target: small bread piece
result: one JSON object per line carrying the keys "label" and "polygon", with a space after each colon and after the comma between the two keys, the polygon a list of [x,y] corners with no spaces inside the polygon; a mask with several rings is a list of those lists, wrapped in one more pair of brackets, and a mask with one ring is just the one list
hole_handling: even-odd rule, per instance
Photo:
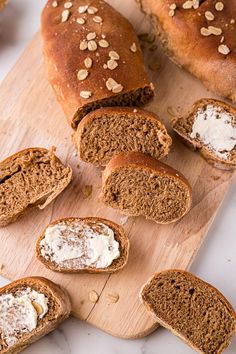
{"label": "small bread piece", "polygon": [[64,166],[59,159],[55,156],[54,149],[50,150],[42,148],[29,148],[16,153],[0,163],[0,226],[4,226],[14,221],[26,211],[33,206],[37,206],[42,210],[65,189],[72,179],[72,169],[68,166]]}
{"label": "small bread piece", "polygon": [[221,101],[213,99],[201,99],[194,104],[190,112],[185,116],[173,119],[172,124],[173,128],[184,140],[191,147],[198,150],[207,161],[218,168],[228,170],[236,168],[236,109],[233,107]]}
{"label": "small bread piece", "polygon": [[167,224],[176,221],[184,216],[189,210],[191,205],[192,195],[191,187],[185,177],[179,172],[167,165],[145,154],[134,152],[130,152],[114,156],[108,164],[103,174],[103,184],[102,188],[103,198],[103,202],[107,205],[119,210],[126,215],[137,216],[142,215],[149,219],[161,224]]}
{"label": "small bread piece", "polygon": [[181,270],[168,270],[154,274],[148,282],[143,287],[140,294],[140,299],[147,309],[161,325],[172,331],[176,335],[182,339],[195,350],[199,353],[204,354],[220,354],[230,343],[233,335],[236,331],[236,318],[234,309],[219,291],[209,284],[189,273]]}
{"label": "small bread piece", "polygon": [[0,354],[15,354],[20,352],[28,346],[53,330],[70,315],[71,307],[69,297],[64,289],[47,279],[40,277],[30,277],[17,280],[7,285],[0,289]]}
{"label": "small bread piece", "polygon": [[77,146],[80,159],[86,162],[93,163],[99,165],[106,165],[113,155],[123,152],[134,151],[146,153],[158,159],[167,155],[169,151],[172,141],[171,137],[169,136],[165,127],[158,119],[156,115],[150,112],[138,109],[114,107],[112,108],[101,108],[90,113],[79,123],[75,137],[75,141]]}
{"label": "small bread piece", "polygon": [[235,34],[236,28],[236,11],[235,0],[231,1],[223,0],[222,1],[212,0],[203,1],[197,0],[192,1],[180,0],[140,0],[144,12],[150,15],[162,44],[167,54],[175,63],[184,68],[201,80],[207,88],[223,97],[236,101],[236,38]]}
{"label": "small bread piece", "polygon": [[153,97],[153,86],[148,80],[144,66],[143,58],[138,39],[132,26],[125,18],[108,4],[101,0],[75,0],[68,5],[64,2],[49,0],[46,5],[42,14],[42,33],[44,45],[44,56],[49,80],[61,105],[73,128],[76,128],[80,120],[88,113],[99,108],[109,106],[137,106],[145,104]]}
{"label": "small bread piece", "polygon": [[115,223],[105,219],[94,217],[89,217],[85,218],[67,218],[55,221],[47,226],[38,240],[36,246],[36,256],[46,267],[54,271],[66,273],[113,273],[123,268],[127,263],[129,251],[129,240],[124,232],[123,228]]}

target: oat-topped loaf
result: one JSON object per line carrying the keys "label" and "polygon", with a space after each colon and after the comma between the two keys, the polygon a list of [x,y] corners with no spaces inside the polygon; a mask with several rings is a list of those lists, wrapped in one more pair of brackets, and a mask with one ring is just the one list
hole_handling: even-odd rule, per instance
{"label": "oat-topped loaf", "polygon": [[217,168],[229,170],[236,167],[236,111],[235,107],[229,105],[224,102],[213,99],[203,99],[196,102],[189,113],[182,117],[174,118],[172,122],[173,128],[177,133],[180,136],[193,148],[199,150],[203,157]]}
{"label": "oat-topped loaf", "polygon": [[229,345],[236,330],[236,319],[235,312],[233,308],[222,294],[214,287],[193,275],[185,271],[171,269],[154,274],[141,290],[140,298],[147,309],[161,325],[172,331],[176,335],[182,339],[200,354],[220,354]]}
{"label": "oat-topped loaf", "polygon": [[191,206],[192,196],[192,190],[187,180],[182,174],[171,167],[147,155],[137,152],[129,152],[116,155],[110,160],[103,174],[102,197],[105,204],[119,210],[126,215],[137,216],[141,215],[158,223],[162,224],[166,224],[177,221],[185,215],[189,210]]}
{"label": "oat-topped loaf", "polygon": [[188,70],[197,77],[211,90],[224,97],[226,97],[234,101],[236,100],[236,38],[235,34],[236,30],[236,0],[208,0],[204,1],[196,0],[141,0],[143,9],[146,13],[151,14],[158,34],[166,52],[174,62]]}
{"label": "oat-topped loaf", "polygon": [[32,277],[28,278],[20,279],[9,284],[0,289],[0,354],[15,354],[20,352],[28,346],[53,330],[64,320],[70,315],[71,309],[70,301],[67,293],[61,287],[50,281],[44,278],[38,277]]}
{"label": "oat-topped loaf", "polygon": [[121,227],[113,222],[105,219],[93,217],[85,218],[68,218],[55,221],[46,227],[42,234],[37,241],[36,250],[37,258],[47,267],[55,271],[67,273],[113,273],[123,268],[127,263],[129,251],[129,240]]}
{"label": "oat-topped loaf", "polygon": [[150,112],[143,110],[124,107],[113,107],[111,108],[102,108],[89,113],[79,124],[75,136],[75,140],[78,150],[79,156],[83,161],[100,165],[106,165],[113,155],[128,151],[139,151],[150,155],[158,159],[167,155],[169,151],[172,141],[171,137],[169,136],[165,127],[160,121],[156,115]]}
{"label": "oat-topped loaf", "polygon": [[53,149],[49,150],[42,148],[30,148],[21,151],[9,157],[0,163],[0,226],[4,226],[14,221],[26,211],[33,206],[37,206],[42,210],[65,189],[72,179],[72,169],[68,166],[64,166],[60,160],[56,156]]}
{"label": "oat-topped loaf", "polygon": [[137,37],[131,24],[108,4],[100,0],[91,0],[57,1],[49,0],[42,14],[42,33],[44,45],[44,52],[49,80],[64,111],[73,127],[75,128],[80,120],[91,111],[104,106],[129,106],[146,104],[153,96],[153,87],[148,80],[144,67],[143,58]]}

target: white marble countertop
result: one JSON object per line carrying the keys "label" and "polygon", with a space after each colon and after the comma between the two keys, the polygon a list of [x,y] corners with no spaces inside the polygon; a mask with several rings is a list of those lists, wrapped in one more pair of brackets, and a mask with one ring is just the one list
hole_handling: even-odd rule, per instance
{"label": "white marble countertop", "polygon": [[[58,354],[120,354],[124,353],[129,354],[173,354],[190,354],[194,352],[173,335],[164,329],[160,329],[153,334],[143,339],[137,340],[123,340],[112,337],[100,331],[81,321],[71,318],[61,325],[60,328],[39,341],[23,352],[26,354],[39,354],[43,353]],[[236,283],[235,279],[236,269],[236,184],[235,182],[224,201],[220,211],[191,269],[191,271],[198,275],[219,288],[236,308]],[[0,15],[0,83],[14,64],[26,45],[37,30],[38,31],[40,12],[46,0],[39,0],[35,1],[29,0],[11,0],[8,6]],[[236,337],[230,347],[224,352],[227,354],[236,354]],[[0,277],[0,286],[7,284],[6,280]]]}

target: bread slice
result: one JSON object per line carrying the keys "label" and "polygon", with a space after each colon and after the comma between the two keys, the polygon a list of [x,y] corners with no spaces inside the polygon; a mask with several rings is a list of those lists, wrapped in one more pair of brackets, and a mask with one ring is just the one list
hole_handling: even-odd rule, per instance
{"label": "bread slice", "polygon": [[[113,273],[122,269],[127,263],[129,251],[129,240],[124,232],[123,228],[115,223],[105,219],[94,217],[88,217],[84,218],[68,218],[57,220],[47,226],[38,240],[36,246],[36,256],[46,267],[54,271],[66,273]],[[103,240],[109,237],[109,242]],[[102,245],[104,247],[101,252]]]}
{"label": "bread slice", "polygon": [[211,0],[207,1],[192,0],[188,1],[157,0],[140,0],[144,12],[149,15],[153,22],[163,47],[170,59],[180,66],[184,68],[201,80],[204,85],[212,91],[223,97],[236,101],[236,38],[234,34],[236,30],[236,7],[234,1],[215,1]]}
{"label": "bread slice", "polygon": [[65,167],[55,155],[54,150],[47,150],[43,148],[31,148],[20,151],[9,157],[0,163],[0,226],[4,226],[14,221],[26,211],[33,206],[37,206],[42,210],[65,189],[72,179],[72,171],[70,167]]}
{"label": "bread slice", "polygon": [[21,352],[28,346],[53,330],[64,320],[70,315],[71,309],[70,301],[67,293],[59,286],[47,279],[39,277],[30,277],[15,281],[7,285],[0,289],[0,350],[1,354],[13,354]]}
{"label": "bread slice", "polygon": [[199,150],[202,155],[207,161],[215,166],[215,167],[228,170],[231,169],[236,168],[236,108],[218,100],[212,99],[201,99],[194,104],[190,112],[185,116],[173,119],[172,124],[174,130],[193,148]]}
{"label": "bread slice", "polygon": [[49,0],[46,5],[42,14],[42,33],[44,45],[44,56],[49,80],[61,105],[73,128],[76,128],[81,119],[90,112],[101,107],[114,106],[137,106],[145,104],[153,97],[153,85],[149,82],[144,68],[143,57],[135,31],[129,21],[103,0],[74,0],[71,7],[65,10],[63,2]]}
{"label": "bread slice", "polygon": [[174,169],[145,154],[134,152],[130,152],[117,155],[112,158],[108,164],[103,174],[103,187],[102,185],[103,200],[105,204],[119,210],[126,215],[137,216],[142,215],[149,219],[161,224],[167,224],[176,221],[184,216],[189,210],[191,205],[192,195],[191,188],[188,182],[183,175]]}
{"label": "bread slice", "polygon": [[169,151],[172,140],[168,134],[164,125],[159,121],[157,116],[150,112],[138,109],[114,107],[112,108],[104,108],[96,110],[90,113],[79,123],[75,137],[75,141],[77,146],[80,159],[86,162],[93,163],[99,165],[106,165],[113,155],[129,151],[139,151],[150,155],[158,159],[167,155]]}
{"label": "bread slice", "polygon": [[236,318],[234,310],[230,304],[220,292],[212,286],[193,275],[187,272],[180,270],[167,270],[162,272],[154,274],[141,290],[140,298],[147,309],[161,325],[172,331],[176,335],[178,336],[199,353],[206,354],[220,354],[230,344],[232,337],[236,330]]}

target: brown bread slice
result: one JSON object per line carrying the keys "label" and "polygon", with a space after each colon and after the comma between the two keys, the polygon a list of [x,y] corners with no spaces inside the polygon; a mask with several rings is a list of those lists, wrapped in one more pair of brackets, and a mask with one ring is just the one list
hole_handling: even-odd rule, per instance
{"label": "brown bread slice", "polygon": [[87,162],[105,166],[112,156],[122,152],[133,151],[142,152],[150,155],[158,159],[167,155],[169,151],[172,140],[163,124],[158,119],[156,115],[147,111],[138,109],[115,107],[111,108],[110,107],[96,110],[90,113],[79,123],[75,137],[75,141],[78,149],[80,159]]}
{"label": "brown bread slice", "polygon": [[[88,217],[84,218],[68,218],[57,220],[47,226],[37,241],[36,248],[36,255],[40,262],[41,262],[48,268],[54,271],[65,273],[112,273],[116,272],[120,270],[127,264],[129,252],[129,240],[122,227],[111,221],[104,219],[96,217]],[[48,228],[55,225],[62,224],[66,225],[68,228],[73,229],[73,223],[80,222],[85,223],[94,227],[100,223],[101,223],[111,228],[114,233],[114,239],[119,242],[119,246],[120,256],[114,260],[109,266],[105,268],[89,267],[82,267],[72,263],[75,262],[68,261],[63,264],[59,264],[49,256],[45,257],[42,253],[42,248],[41,241],[45,239],[45,233]],[[84,237],[83,233],[74,232],[75,237]]]}
{"label": "brown bread slice", "polygon": [[236,11],[235,0],[230,1],[226,0],[219,1],[215,0],[156,0],[140,0],[143,11],[150,16],[164,49],[171,60],[197,77],[207,88],[221,96],[236,101],[236,38],[235,34],[236,28]]}
{"label": "brown bread slice", "polygon": [[0,226],[4,226],[14,221],[26,211],[33,206],[37,206],[42,210],[65,189],[72,179],[72,171],[69,166],[65,167],[56,156],[53,149],[50,151],[43,148],[31,148],[20,151],[9,157],[0,163]]}
{"label": "brown bread slice", "polygon": [[[0,295],[10,294],[14,295],[17,291],[21,291],[29,288],[45,295],[48,300],[48,311],[42,319],[38,318],[37,323],[37,327],[31,332],[22,333],[18,331],[17,340],[15,344],[9,346],[4,339],[2,330],[0,327],[0,354],[15,354],[22,351],[31,344],[55,329],[56,327],[70,315],[71,307],[69,297],[65,290],[51,281],[41,277],[30,277],[17,280],[5,286],[0,289]],[[38,313],[38,307],[34,306]]]}
{"label": "brown bread slice", "polygon": [[134,152],[130,152],[114,156],[108,164],[103,174],[103,184],[102,188],[103,198],[103,202],[107,205],[119,210],[126,215],[137,216],[142,215],[149,219],[161,224],[167,224],[176,221],[185,215],[189,210],[191,205],[192,195],[191,187],[185,177],[179,172],[167,165],[145,154]]}
{"label": "brown bread slice", "polygon": [[[42,14],[42,33],[44,45],[44,56],[49,80],[61,105],[73,128],[76,128],[80,120],[88,113],[98,108],[109,106],[137,106],[145,104],[153,97],[153,86],[149,81],[145,71],[142,54],[137,37],[130,22],[103,0],[75,0],[71,8],[65,10],[63,1],[57,2],[58,6],[53,7],[54,0],[49,0],[46,5]],[[69,18],[62,23],[62,11],[68,11]],[[83,91],[90,92],[87,98],[83,96]],[[82,24],[77,23],[78,18],[86,23]],[[118,85],[112,85],[111,79],[115,80]],[[89,40],[89,48],[86,49]]]}
{"label": "brown bread slice", "polygon": [[236,331],[236,319],[234,309],[220,292],[212,286],[193,275],[187,272],[180,270],[168,270],[154,274],[141,290],[140,298],[147,309],[161,325],[172,331],[176,335],[178,336],[199,353],[204,354],[220,354],[230,343],[233,335]]}
{"label": "brown bread slice", "polygon": [[[219,100],[211,99],[201,99],[195,103],[189,113],[182,117],[174,118],[172,122],[173,128],[178,135],[182,137],[187,144],[194,149],[199,150],[202,156],[210,163],[218,168],[227,170],[236,168],[236,108]],[[209,128],[202,133],[202,136],[198,134],[195,135],[196,131],[195,126],[200,113],[203,125],[205,130],[207,122],[209,122]],[[216,140],[218,143],[223,140],[224,144],[224,148],[229,142],[231,146],[229,151],[222,149],[222,141],[221,144],[221,150],[216,150]],[[231,136],[228,132],[227,133],[229,124],[232,128]],[[219,127],[216,123],[221,124],[223,125]],[[206,132],[208,139],[206,142]],[[194,137],[190,136],[194,133]],[[203,114],[205,115],[203,119]]]}

